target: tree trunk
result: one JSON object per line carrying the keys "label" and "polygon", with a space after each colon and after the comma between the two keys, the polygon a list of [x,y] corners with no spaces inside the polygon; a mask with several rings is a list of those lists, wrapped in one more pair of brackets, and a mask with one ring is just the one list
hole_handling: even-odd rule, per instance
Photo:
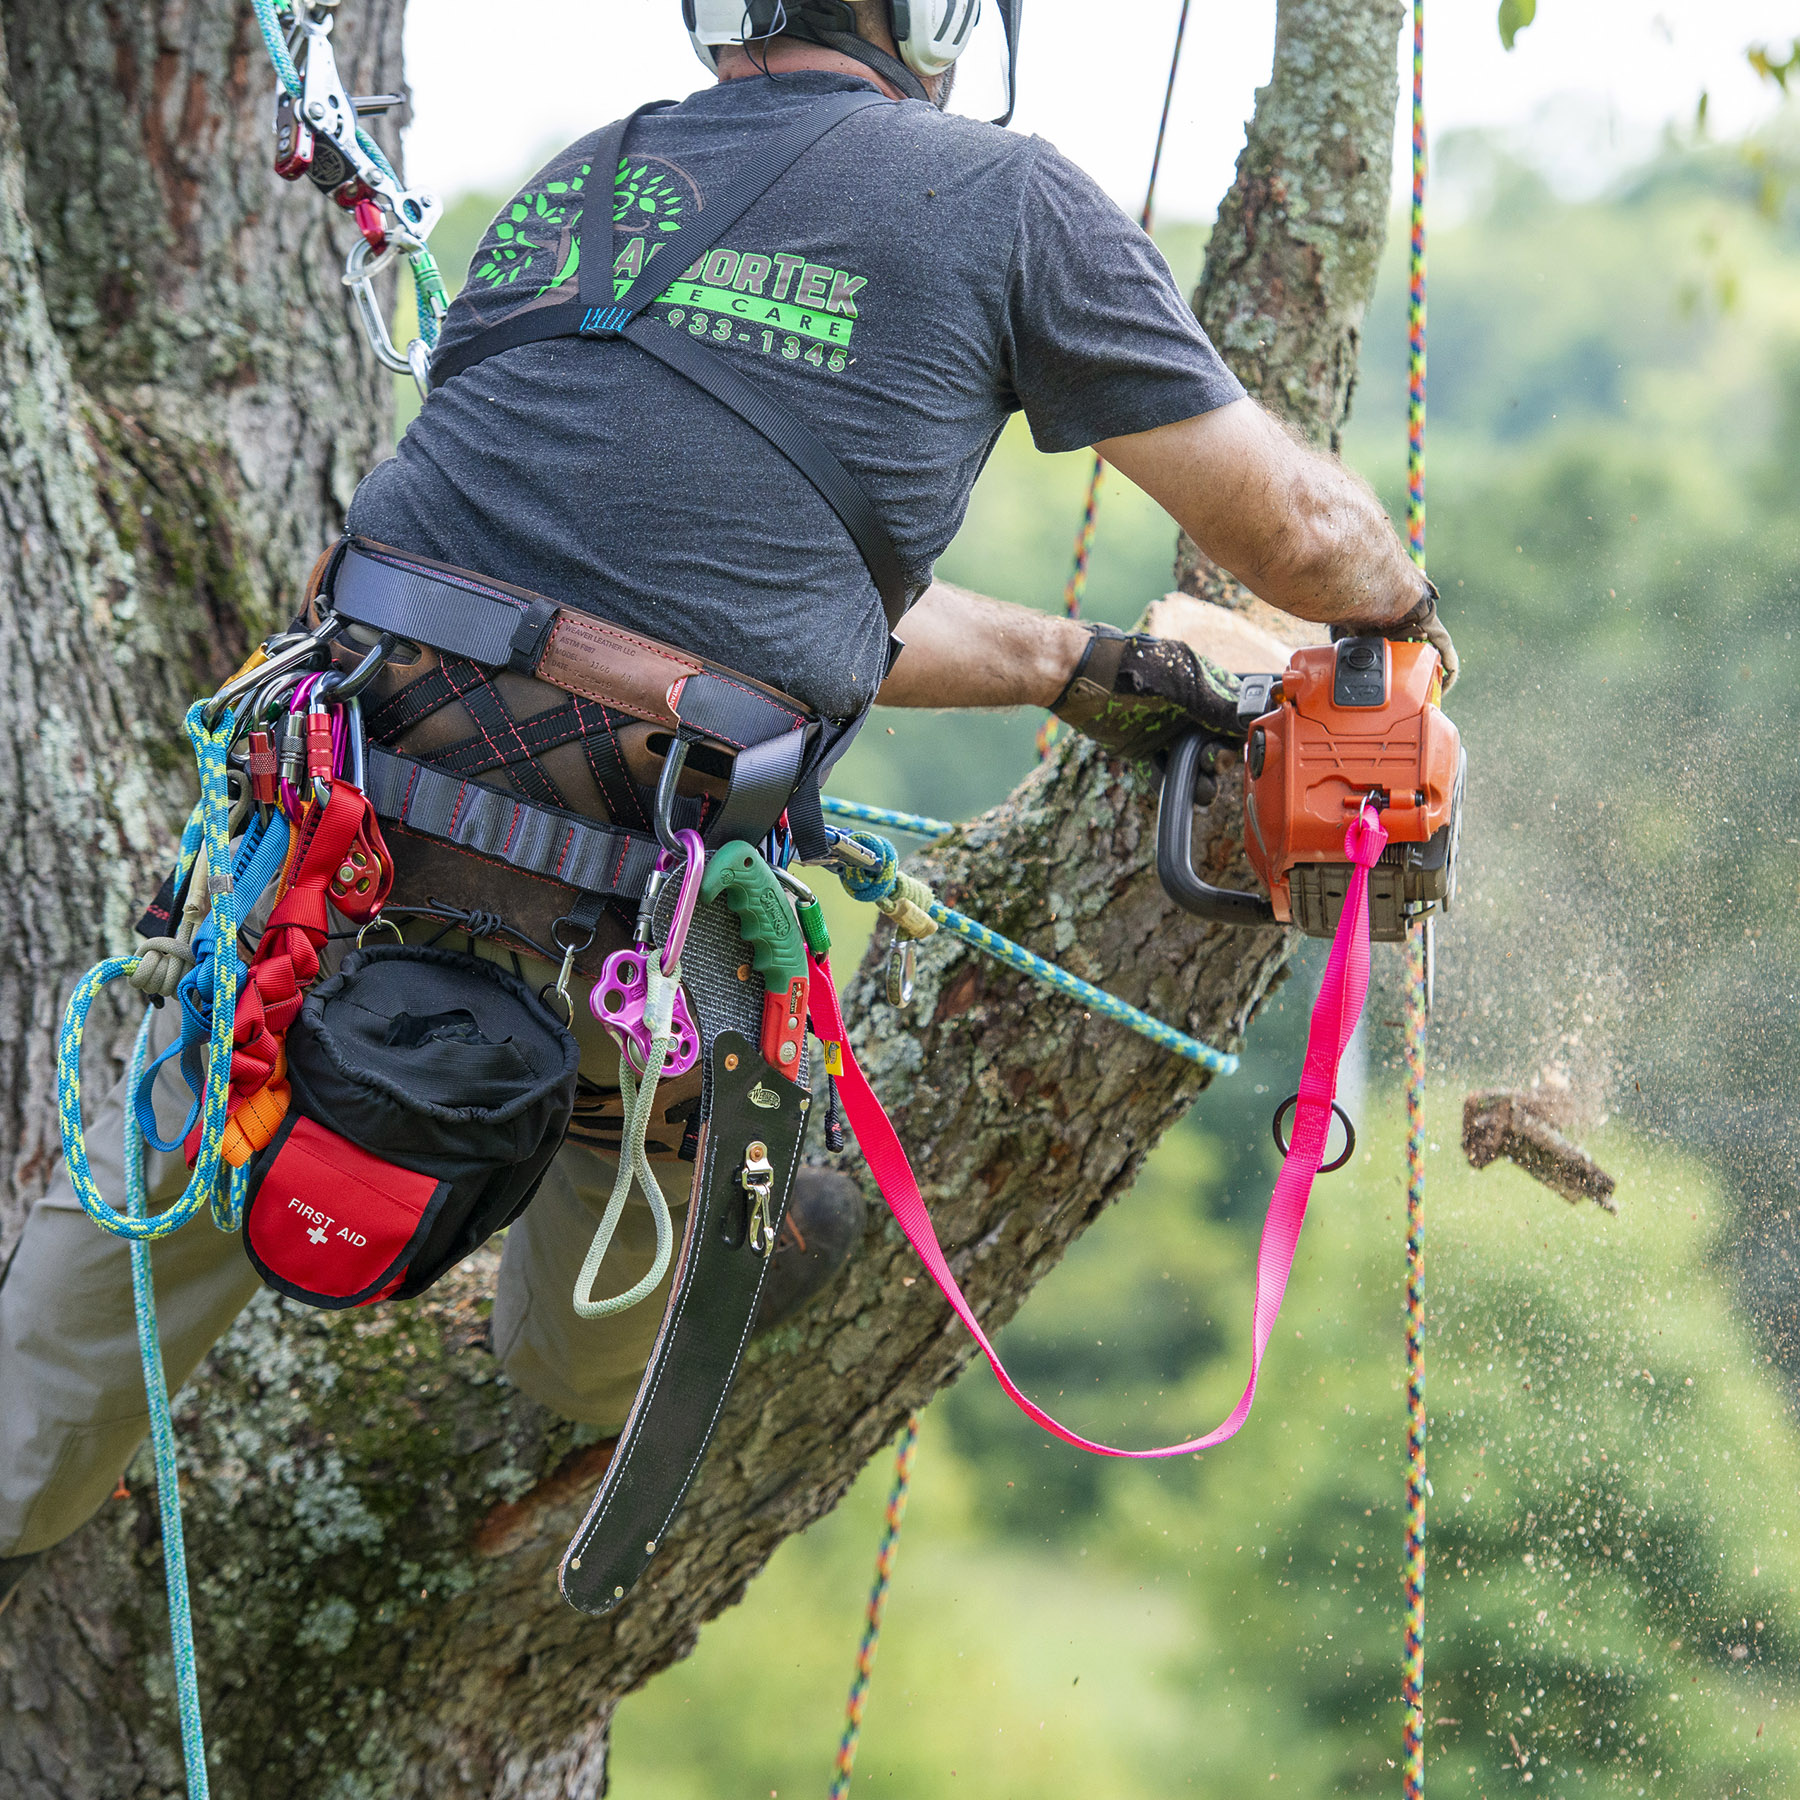
{"label": "tree trunk", "polygon": [[[346,320],[336,274],[346,229],[310,190],[287,191],[267,173],[267,80],[247,7],[202,0],[117,9],[90,0],[0,0],[0,499],[8,649],[0,673],[7,936],[0,1142],[13,1170],[7,1236],[54,1163],[53,1031],[79,968],[121,943],[192,793],[179,716],[287,606],[386,434],[386,386]],[[619,1697],[689,1651],[703,1622],[737,1599],[780,1542],[833,1506],[871,1455],[967,1362],[971,1343],[883,1223],[814,1311],[754,1347],[698,1484],[641,1588],[612,1620],[589,1621],[557,1599],[553,1567],[595,1479],[589,1436],[527,1401],[496,1374],[485,1324],[496,1256],[484,1251],[422,1301],[343,1317],[260,1298],[176,1402],[213,1791],[223,1800],[309,1795],[558,1800],[604,1792],[608,1719]],[[1003,1323],[1105,1205],[1128,1191],[1148,1151],[1206,1081],[1200,1072],[938,936],[925,948],[912,1015],[897,1020],[866,969],[848,997],[861,1057],[894,1113],[959,1276],[990,1329]],[[1342,423],[1388,195],[1398,1],[1283,0],[1276,61],[1195,303],[1253,392],[1326,442]],[[1208,927],[1170,908],[1153,875],[1153,778],[1068,740],[1007,801],[916,865],[948,901],[1211,1042],[1238,1042],[1291,951],[1286,933]],[[179,1769],[153,1488],[134,1470],[131,1495],[55,1552],[0,1623],[0,1790],[63,1800],[174,1791]],[[363,0],[343,17],[346,72],[363,92],[397,86],[400,0]],[[1213,878],[1245,879],[1235,807],[1216,804],[1205,858]],[[89,1056],[117,1062],[129,1007],[94,1022]]]}

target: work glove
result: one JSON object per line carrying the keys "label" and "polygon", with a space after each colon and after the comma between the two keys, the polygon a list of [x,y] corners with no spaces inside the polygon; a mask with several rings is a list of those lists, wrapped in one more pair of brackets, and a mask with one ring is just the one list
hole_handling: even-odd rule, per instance
{"label": "work glove", "polygon": [[[1128,635],[1104,624],[1093,624],[1088,643],[1070,679],[1050,710],[1060,719],[1111,751],[1140,760],[1158,756],[1195,730],[1205,733],[1217,747],[1235,747],[1245,735],[1237,714],[1239,678],[1179,641],[1140,633]],[[1210,771],[1217,748],[1201,764]]]}
{"label": "work glove", "polygon": [[1438,614],[1439,593],[1428,578],[1424,583],[1424,593],[1415,606],[1399,620],[1379,625],[1339,624],[1331,628],[1333,642],[1349,636],[1380,636],[1392,639],[1427,642],[1438,651],[1443,667],[1443,689],[1446,694],[1458,678],[1459,662],[1454,645]]}

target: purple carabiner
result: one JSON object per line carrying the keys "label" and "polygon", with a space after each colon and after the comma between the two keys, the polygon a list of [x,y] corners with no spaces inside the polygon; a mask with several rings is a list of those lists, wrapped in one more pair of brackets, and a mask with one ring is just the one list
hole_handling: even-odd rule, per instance
{"label": "purple carabiner", "polygon": [[[607,1028],[636,1073],[643,1076],[654,1044],[645,1018],[648,1002],[648,946],[640,944],[609,954],[589,995],[592,1015]],[[686,860],[660,965],[665,980],[673,978],[692,921],[705,862],[704,842],[696,831],[685,830],[676,834]],[[700,1058],[700,1038],[683,994],[677,989],[673,1001],[673,1041],[658,1078],[665,1079],[689,1072]],[[658,872],[667,874],[675,858],[665,850],[658,855]]]}
{"label": "purple carabiner", "polygon": [[[686,855],[681,884],[661,958],[661,967],[665,976],[671,976],[683,950],[697,902],[706,859],[703,839],[697,831],[681,830],[674,834]],[[659,867],[667,867],[673,860],[669,852],[663,850],[658,859]]]}

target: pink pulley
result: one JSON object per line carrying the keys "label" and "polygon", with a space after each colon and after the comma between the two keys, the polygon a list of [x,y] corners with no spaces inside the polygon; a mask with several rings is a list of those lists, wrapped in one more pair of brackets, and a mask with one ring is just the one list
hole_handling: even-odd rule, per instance
{"label": "pink pulley", "polygon": [[[674,857],[665,851],[659,858],[658,879],[646,895],[638,924],[638,943],[608,955],[590,995],[590,1009],[596,1019],[608,1028],[636,1075],[643,1076],[653,1048],[653,1037],[646,1017],[649,1001],[649,925],[660,881],[673,867]],[[666,943],[661,951],[659,973],[666,978],[676,974],[695,907],[705,860],[704,844],[698,833],[686,830],[674,834],[685,857],[679,893]],[[699,1060],[700,1038],[679,986],[672,999],[673,1040],[657,1079],[666,1079],[689,1072]]]}
{"label": "pink pulley", "polygon": [[[652,1050],[652,1037],[645,1018],[648,1001],[648,959],[654,953],[638,945],[609,954],[590,994],[590,1008],[595,1018],[610,1030],[637,1076],[645,1072]],[[657,1079],[667,1079],[690,1071],[699,1059],[700,1040],[683,995],[677,990],[673,1004],[674,1037]]]}

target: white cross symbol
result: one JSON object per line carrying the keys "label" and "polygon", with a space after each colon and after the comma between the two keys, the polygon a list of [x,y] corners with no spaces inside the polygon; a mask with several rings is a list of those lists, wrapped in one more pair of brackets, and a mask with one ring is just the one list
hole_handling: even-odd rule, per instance
{"label": "white cross symbol", "polygon": [[307,1234],[310,1240],[317,1245],[323,1245],[327,1239],[327,1235],[323,1228],[314,1227]]}

